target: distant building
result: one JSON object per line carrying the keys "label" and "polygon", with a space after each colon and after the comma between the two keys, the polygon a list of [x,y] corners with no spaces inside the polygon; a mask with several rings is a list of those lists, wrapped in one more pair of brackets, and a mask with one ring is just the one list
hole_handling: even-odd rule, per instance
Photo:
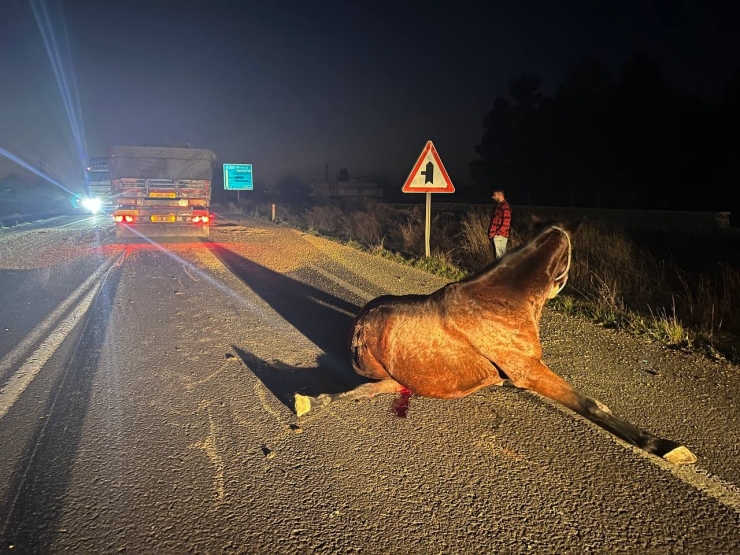
{"label": "distant building", "polygon": [[368,197],[382,197],[383,192],[377,183],[373,181],[355,178],[350,178],[344,181],[336,181],[332,182],[315,180],[308,183],[312,196],[335,197],[357,196]]}

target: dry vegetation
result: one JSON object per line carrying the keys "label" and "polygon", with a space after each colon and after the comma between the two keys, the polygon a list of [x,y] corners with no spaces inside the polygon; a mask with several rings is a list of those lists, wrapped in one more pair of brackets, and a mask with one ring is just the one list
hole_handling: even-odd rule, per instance
{"label": "dry vegetation", "polygon": [[[640,240],[640,233],[587,222],[574,238],[573,267],[565,293],[550,302],[552,306],[566,313],[584,315],[605,326],[623,328],[635,333],[647,334],[672,347],[701,349],[709,354],[739,361],[740,316],[734,308],[740,306],[740,262],[731,258],[705,261],[700,265],[696,265],[696,255],[713,237],[685,235],[677,252],[658,254]],[[432,257],[424,257],[424,210],[422,205],[394,207],[368,200],[351,200],[302,208],[280,206],[277,213],[278,222],[337,239],[362,249],[456,280],[475,272],[493,262],[487,235],[489,211],[481,207],[453,212],[434,208],[431,241]],[[524,241],[530,230],[531,214],[522,209],[514,217],[509,249],[514,249]],[[263,218],[270,218],[270,206],[246,202],[236,208],[244,213]]]}

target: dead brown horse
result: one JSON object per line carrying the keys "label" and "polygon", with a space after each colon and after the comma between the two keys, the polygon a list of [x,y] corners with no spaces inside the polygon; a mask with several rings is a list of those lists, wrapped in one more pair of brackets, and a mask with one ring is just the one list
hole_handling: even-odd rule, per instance
{"label": "dead brown horse", "polygon": [[355,319],[350,345],[353,367],[358,374],[379,381],[364,384],[346,393],[313,397],[295,395],[296,413],[300,416],[336,400],[372,397],[377,394],[409,391],[422,396],[436,398],[460,398],[490,385],[501,385],[507,377],[515,386],[531,390],[556,401],[580,414],[623,440],[676,464],[691,464],[697,459],[687,448],[675,442],[657,437],[612,414],[603,404],[578,392],[567,382],[551,371],[541,360],[542,350],[538,331],[543,307],[547,299],[555,297],[567,280],[571,259],[571,235],[579,225],[547,224],[526,244],[474,276],[445,286],[429,295],[384,296],[373,300],[363,307]]}

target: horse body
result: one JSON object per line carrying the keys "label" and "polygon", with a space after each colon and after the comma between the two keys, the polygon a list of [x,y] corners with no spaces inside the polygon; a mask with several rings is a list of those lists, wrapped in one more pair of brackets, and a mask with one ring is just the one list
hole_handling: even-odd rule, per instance
{"label": "horse body", "polygon": [[491,385],[501,385],[507,378],[517,387],[529,389],[563,404],[619,437],[645,450],[678,464],[692,463],[696,460],[693,454],[680,444],[654,436],[613,415],[604,405],[575,391],[570,384],[552,372],[541,360],[542,350],[539,335],[539,325],[544,304],[561,290],[567,279],[571,254],[570,235],[575,228],[552,225],[547,227],[524,246],[473,277],[449,284],[429,295],[383,296],[366,303],[355,319],[349,345],[353,367],[358,374],[377,381],[362,385],[347,393],[314,397],[296,395],[296,411],[299,416],[315,408],[343,398],[371,397],[379,393],[410,391],[421,396],[437,398],[459,398]]}

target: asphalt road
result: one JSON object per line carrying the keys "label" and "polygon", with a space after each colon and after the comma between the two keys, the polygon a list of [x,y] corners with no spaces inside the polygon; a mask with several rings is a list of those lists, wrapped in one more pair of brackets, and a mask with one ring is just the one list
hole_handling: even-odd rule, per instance
{"label": "asphalt road", "polygon": [[740,369],[727,363],[663,348],[648,341],[546,311],[542,331],[546,363],[585,392],[645,429],[685,444],[700,458],[694,467],[677,467],[629,447],[583,419],[532,394],[509,387],[492,388],[458,400],[445,401],[412,397],[405,419],[392,412],[393,396],[336,404],[298,419],[292,409],[292,395],[345,391],[362,382],[351,370],[345,346],[352,316],[367,300],[384,293],[430,292],[445,283],[438,278],[300,232],[254,220],[222,220],[208,240],[118,241],[107,218],[63,217],[0,231],[0,549],[17,553],[82,552],[414,553],[605,552],[731,553],[740,550]]}

